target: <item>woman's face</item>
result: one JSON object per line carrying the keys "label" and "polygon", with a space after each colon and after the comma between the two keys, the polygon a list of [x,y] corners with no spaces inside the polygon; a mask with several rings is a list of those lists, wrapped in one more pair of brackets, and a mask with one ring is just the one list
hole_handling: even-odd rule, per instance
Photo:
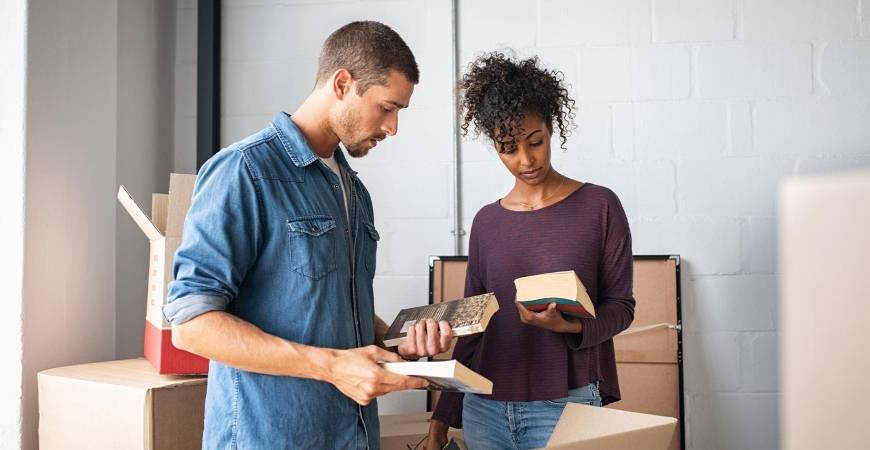
{"label": "woman's face", "polygon": [[531,185],[538,185],[545,180],[550,170],[550,141],[551,133],[545,122],[537,114],[527,114],[520,123],[521,129],[519,136],[513,136],[516,140],[516,150],[510,153],[504,153],[500,144],[496,144],[496,149],[502,162],[518,181]]}

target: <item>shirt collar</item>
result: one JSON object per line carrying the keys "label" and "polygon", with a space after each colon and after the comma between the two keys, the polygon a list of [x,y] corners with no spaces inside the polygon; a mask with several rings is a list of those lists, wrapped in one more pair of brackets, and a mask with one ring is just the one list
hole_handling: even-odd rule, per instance
{"label": "shirt collar", "polygon": [[[305,167],[318,160],[318,156],[311,148],[301,131],[291,119],[289,115],[283,112],[279,112],[272,121],[272,126],[275,130],[285,150],[293,162],[298,167]],[[353,175],[358,174],[350,166],[340,147],[335,148],[334,156],[339,165],[349,173]]]}

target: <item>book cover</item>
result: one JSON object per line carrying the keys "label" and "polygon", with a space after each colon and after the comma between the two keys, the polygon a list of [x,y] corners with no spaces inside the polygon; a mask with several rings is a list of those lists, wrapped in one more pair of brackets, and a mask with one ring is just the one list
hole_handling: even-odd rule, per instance
{"label": "book cover", "polygon": [[557,303],[557,309],[563,313],[583,318],[595,318],[594,306],[584,286],[574,271],[563,271],[516,278],[515,283],[517,294],[517,301],[531,311],[541,311],[547,308],[550,303]]}
{"label": "book cover", "polygon": [[486,378],[463,365],[454,359],[445,361],[413,361],[380,363],[386,370],[403,375],[414,376],[426,379],[430,384],[427,389],[440,391],[485,394],[492,394],[492,382]]}
{"label": "book cover", "polygon": [[491,317],[499,308],[497,300],[493,292],[480,295],[418,307],[404,309],[399,312],[384,337],[384,344],[388,347],[395,347],[404,342],[407,336],[407,330],[420,320],[431,319],[438,321],[445,320],[450,324],[454,336],[463,336],[485,331]]}

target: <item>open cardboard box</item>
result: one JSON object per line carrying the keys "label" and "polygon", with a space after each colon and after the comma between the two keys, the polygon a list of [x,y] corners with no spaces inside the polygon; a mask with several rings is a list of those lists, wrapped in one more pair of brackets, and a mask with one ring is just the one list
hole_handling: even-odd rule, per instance
{"label": "open cardboard box", "polygon": [[678,421],[673,418],[577,404],[568,403],[556,426],[546,448],[568,450],[664,450],[668,448]]}
{"label": "open cardboard box", "polygon": [[204,405],[207,378],[200,376],[174,376],[157,374],[146,360],[140,359],[114,361],[77,365],[46,370],[38,373],[39,419],[39,443],[42,450],[62,449],[67,450],[187,450],[200,449],[203,429]]}
{"label": "open cardboard box", "polygon": [[152,213],[150,219],[135,202],[124,186],[119,187],[117,199],[150,241],[149,271],[144,344],[144,354],[160,374],[202,374],[208,372],[208,360],[196,355],[178,349],[171,344],[171,326],[162,314],[162,306],[167,302],[167,286],[173,279],[172,267],[175,253],[181,243],[184,220],[189,209],[196,175],[170,174],[169,194],[154,193],[152,197]]}
{"label": "open cardboard box", "polygon": [[[584,405],[568,403],[545,448],[569,450],[666,450],[671,442],[678,421],[673,418]],[[382,450],[405,450],[416,447],[428,433],[431,412],[388,415],[380,416]],[[462,439],[462,431],[451,428],[448,434],[449,438]]]}

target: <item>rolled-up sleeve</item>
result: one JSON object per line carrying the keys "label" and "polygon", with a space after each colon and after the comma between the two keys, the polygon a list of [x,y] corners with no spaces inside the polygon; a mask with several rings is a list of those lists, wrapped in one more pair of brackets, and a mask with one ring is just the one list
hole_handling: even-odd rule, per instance
{"label": "rolled-up sleeve", "polygon": [[219,152],[203,166],[198,175],[190,208],[185,219],[182,241],[175,255],[173,266],[174,281],[169,284],[167,304],[163,308],[163,314],[172,325],[179,325],[209,311],[226,310],[228,305],[238,297],[240,287],[248,270],[256,259],[262,234],[260,227],[261,203],[255,182],[247,166],[244,153],[232,148]]}

